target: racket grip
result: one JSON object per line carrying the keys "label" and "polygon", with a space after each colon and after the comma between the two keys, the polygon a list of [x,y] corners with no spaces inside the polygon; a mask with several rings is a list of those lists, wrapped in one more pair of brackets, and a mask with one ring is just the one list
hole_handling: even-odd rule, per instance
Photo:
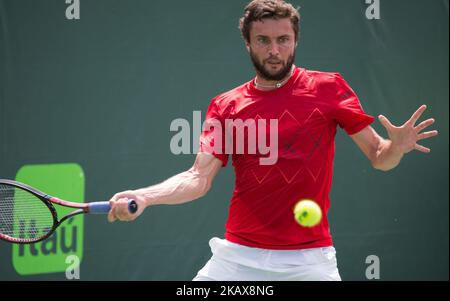
{"label": "racket grip", "polygon": [[133,214],[137,212],[138,208],[138,206],[135,200],[134,199],[130,199],[128,204],[128,208],[129,212]]}
{"label": "racket grip", "polygon": [[[104,201],[106,202],[94,202],[89,204],[89,213],[92,214],[108,214],[111,208],[109,201]],[[128,208],[130,213],[134,213],[138,210],[138,206],[135,200],[131,199],[130,199],[128,204]]]}

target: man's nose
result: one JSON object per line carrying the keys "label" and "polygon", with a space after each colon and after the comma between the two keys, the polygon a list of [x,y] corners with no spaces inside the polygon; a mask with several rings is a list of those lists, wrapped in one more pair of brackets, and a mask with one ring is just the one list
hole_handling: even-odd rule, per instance
{"label": "man's nose", "polygon": [[269,48],[269,54],[272,56],[278,56],[279,54],[279,45],[276,43],[270,43]]}

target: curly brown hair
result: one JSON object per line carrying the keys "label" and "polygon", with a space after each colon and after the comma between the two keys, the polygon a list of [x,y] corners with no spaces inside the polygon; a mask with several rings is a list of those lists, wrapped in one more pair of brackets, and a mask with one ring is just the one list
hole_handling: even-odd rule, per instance
{"label": "curly brown hair", "polygon": [[250,31],[252,22],[256,21],[260,21],[264,19],[276,19],[289,18],[291,21],[293,29],[295,33],[295,37],[296,41],[298,40],[300,16],[299,11],[290,4],[282,0],[252,0],[245,8],[243,17],[239,21],[239,28],[241,31],[242,35],[246,42],[250,42]]}

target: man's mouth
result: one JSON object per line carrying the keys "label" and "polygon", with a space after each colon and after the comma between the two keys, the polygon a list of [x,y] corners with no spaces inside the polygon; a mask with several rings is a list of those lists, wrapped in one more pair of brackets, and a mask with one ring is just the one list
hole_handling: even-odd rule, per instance
{"label": "man's mouth", "polygon": [[279,65],[283,62],[280,61],[274,60],[267,60],[269,61],[265,61],[270,65],[275,66],[275,65]]}

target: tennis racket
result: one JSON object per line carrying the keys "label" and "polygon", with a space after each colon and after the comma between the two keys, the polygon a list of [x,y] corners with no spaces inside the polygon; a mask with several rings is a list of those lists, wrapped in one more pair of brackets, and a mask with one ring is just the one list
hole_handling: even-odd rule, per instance
{"label": "tennis racket", "polygon": [[[34,188],[22,183],[10,180],[0,179],[0,239],[13,243],[24,244],[39,242],[51,236],[58,226],[66,220],[76,215],[85,213],[96,214],[107,214],[111,208],[109,202],[101,202],[81,203],[69,202],[46,194]],[[59,219],[54,204],[60,205],[66,207],[77,209]],[[133,200],[129,200],[128,208],[130,213],[135,213],[138,208],[137,203]],[[27,225],[27,231],[23,230]]]}

